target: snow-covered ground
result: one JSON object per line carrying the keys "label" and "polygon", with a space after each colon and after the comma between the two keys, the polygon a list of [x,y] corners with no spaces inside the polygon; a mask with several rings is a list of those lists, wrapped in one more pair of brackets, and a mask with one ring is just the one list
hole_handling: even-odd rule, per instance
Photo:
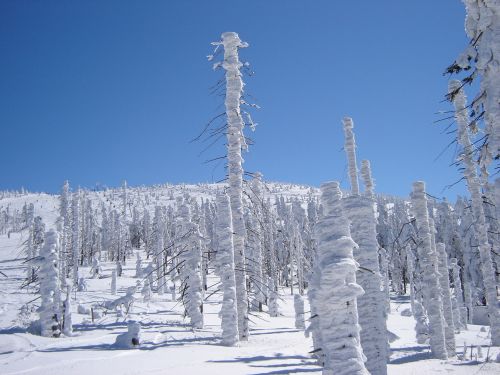
{"label": "snow-covered ground", "polygon": [[[114,264],[103,262],[103,279],[87,279],[88,291],[77,292],[73,305],[74,337],[46,338],[27,333],[26,325],[29,320],[36,318],[36,313],[20,312],[21,306],[37,297],[30,291],[19,289],[25,274],[22,250],[27,231],[0,236],[0,375],[21,374],[83,374],[88,375],[115,374],[296,374],[321,373],[321,367],[317,366],[309,353],[312,349],[312,341],[304,336],[303,331],[295,329],[294,322],[293,300],[289,290],[281,290],[280,317],[272,318],[265,313],[251,313],[251,338],[235,347],[225,347],[220,344],[220,321],[219,316],[221,294],[217,290],[218,277],[211,275],[204,305],[205,329],[193,331],[183,317],[183,307],[167,295],[155,295],[150,303],[143,302],[140,293],[136,294],[137,300],[130,311],[123,317],[99,307],[119,296],[123,296],[127,287],[136,285],[135,261],[131,259],[124,267],[124,275],[118,279],[118,296],[111,295],[111,274]],[[401,312],[409,307],[409,298],[394,296],[387,328],[400,337],[391,344],[391,357],[388,374],[420,374],[443,373],[466,374],[500,374],[500,363],[493,363],[500,348],[488,348],[488,329],[471,324],[468,330],[457,335],[458,355],[462,354],[464,342],[468,347],[467,360],[450,359],[446,361],[431,359],[428,346],[418,345],[415,338],[413,317],[401,316]],[[25,201],[34,203],[36,214],[42,213],[49,228],[53,226],[57,215],[57,197],[41,194],[0,200],[0,204],[20,208]],[[114,345],[117,336],[126,331],[128,319],[141,322],[141,346],[136,349],[122,349]],[[77,314],[78,304],[88,308],[95,306],[94,320],[90,314]],[[308,193],[308,188],[289,188],[291,194],[303,195]],[[477,346],[481,346],[483,358],[476,358]],[[90,270],[84,267],[81,274],[90,277]],[[309,308],[306,301],[306,320],[309,316]]]}

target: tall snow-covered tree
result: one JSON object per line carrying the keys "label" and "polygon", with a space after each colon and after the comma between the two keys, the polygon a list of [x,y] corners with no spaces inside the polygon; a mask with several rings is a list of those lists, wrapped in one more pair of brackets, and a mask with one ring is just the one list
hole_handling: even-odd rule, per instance
{"label": "tall snow-covered tree", "polygon": [[355,142],[353,130],[353,120],[347,117],[343,119],[345,136],[345,148],[347,156],[352,195],[343,199],[343,205],[345,213],[351,223],[350,234],[359,247],[354,250],[354,256],[360,267],[356,276],[357,281],[365,292],[357,298],[357,306],[359,314],[359,323],[361,327],[361,343],[366,359],[366,368],[372,375],[385,375],[387,371],[387,360],[389,356],[387,335],[386,316],[386,295],[383,291],[379,265],[376,226],[376,216],[374,208],[373,189],[373,184],[369,162],[365,160],[362,174],[366,189],[365,196],[360,196],[356,162]]}
{"label": "tall snow-covered tree", "polygon": [[199,329],[203,328],[204,320],[203,322],[202,306],[203,302],[202,295],[201,266],[201,259],[202,257],[200,240],[202,240],[198,225],[191,220],[191,213],[188,205],[185,201],[179,208],[179,216],[181,227],[180,235],[181,251],[179,259],[182,264],[180,267],[180,274],[182,285],[182,291],[183,299],[187,314],[191,321],[193,327]]}
{"label": "tall snow-covered tree", "polygon": [[[491,331],[491,339],[493,345],[500,345],[500,314],[498,306],[497,293],[497,287],[488,238],[487,227],[484,212],[482,197],[481,185],[478,176],[476,166],[473,159],[473,145],[469,137],[468,128],[468,113],[465,94],[461,87],[460,81],[452,80],[449,85],[449,92],[456,92],[453,98],[453,102],[455,109],[455,118],[457,125],[458,132],[457,139],[462,148],[461,157],[461,161],[465,167],[464,172],[468,189],[471,195],[472,205],[472,211],[474,219],[474,228],[478,243],[478,247],[481,263],[481,270],[485,291],[485,296],[488,309]],[[496,91],[500,90],[499,84]],[[498,106],[498,95],[496,106]],[[496,15],[498,21],[499,15]]]}
{"label": "tall snow-covered tree", "polygon": [[443,307],[439,285],[438,272],[438,258],[436,253],[432,247],[432,240],[425,189],[425,182],[418,181],[413,184],[413,191],[411,195],[413,208],[419,233],[419,238],[421,243],[418,248],[418,257],[423,275],[422,280],[424,303],[424,307],[426,308],[429,321],[429,331],[431,352],[435,358],[444,359],[448,358],[445,341]]}
{"label": "tall snow-covered tree", "polygon": [[444,243],[437,243],[436,247],[438,258],[438,266],[440,287],[443,304],[443,313],[445,320],[445,336],[447,353],[450,358],[456,355],[455,330],[450,286],[449,281],[448,261]]}
{"label": "tall snow-covered tree", "polygon": [[242,42],[237,33],[233,32],[226,32],[221,35],[222,40],[214,44],[222,45],[224,49],[224,59],[220,66],[225,70],[226,86],[225,104],[227,121],[227,152],[229,187],[228,191],[230,199],[233,228],[233,240],[235,255],[236,288],[238,315],[238,330],[241,340],[247,340],[249,335],[248,320],[248,302],[246,286],[245,255],[244,241],[245,237],[245,226],[243,212],[243,187],[242,149],[248,148],[243,131],[244,123],[240,108],[242,94],[244,85],[240,68],[244,65],[239,61],[238,50],[249,46],[246,42]]}
{"label": "tall snow-covered tree", "polygon": [[40,253],[38,260],[40,267],[39,275],[40,283],[40,287],[41,305],[39,309],[40,317],[41,335],[47,337],[59,337],[61,333],[60,318],[61,320],[61,312],[60,307],[57,302],[57,296],[60,292],[58,259],[59,249],[59,234],[52,229],[45,233],[45,241]]}
{"label": "tall snow-covered tree", "polygon": [[341,197],[342,195],[337,182],[322,183],[321,190],[321,200],[324,210],[324,216],[320,218],[316,226],[316,231],[318,251],[315,272],[319,280],[317,294],[316,312],[319,318],[319,326],[321,333],[321,349],[324,356],[324,366],[323,375],[369,374],[364,363],[365,359],[361,346],[358,321],[357,298],[364,293],[363,288],[356,283],[356,272],[359,266],[353,257],[353,251],[357,246],[351,237],[348,221],[342,210]]}

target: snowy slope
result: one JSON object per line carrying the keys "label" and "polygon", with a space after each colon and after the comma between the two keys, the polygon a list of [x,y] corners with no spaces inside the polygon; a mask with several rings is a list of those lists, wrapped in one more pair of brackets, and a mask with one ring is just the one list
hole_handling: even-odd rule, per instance
{"label": "snowy slope", "polygon": [[[36,336],[26,333],[26,323],[30,317],[28,313],[20,314],[21,306],[36,297],[29,291],[19,290],[24,274],[22,243],[26,240],[27,231],[17,233],[0,235],[0,270],[5,276],[0,273],[0,374],[83,374],[87,375],[114,374],[295,374],[322,373],[308,352],[312,349],[312,343],[294,325],[293,299],[289,290],[282,290],[280,309],[282,316],[273,319],[263,312],[251,315],[251,336],[248,342],[241,343],[238,347],[227,347],[220,345],[220,323],[219,316],[221,294],[217,290],[218,280],[212,273],[204,306],[205,328],[193,332],[183,317],[183,307],[166,295],[160,297],[155,294],[151,303],[142,302],[140,293],[135,294],[137,299],[128,315],[118,316],[116,312],[103,309],[104,302],[123,296],[127,287],[136,284],[134,260],[130,260],[124,267],[124,276],[118,279],[118,297],[110,293],[111,271],[116,265],[102,262],[104,278],[87,280],[89,290],[76,293],[76,298],[83,307],[94,307],[96,314],[103,314],[92,321],[91,314],[77,314],[78,303],[73,302],[74,336],[55,339]],[[480,344],[485,357],[488,352],[487,332],[481,332],[481,326],[470,325],[469,330],[457,336],[457,352],[461,355],[463,342],[474,347],[472,361],[469,350],[466,362],[455,359],[445,361],[430,359],[429,347],[416,344],[413,317],[401,316],[400,312],[409,307],[409,301],[406,297],[393,298],[388,328],[399,337],[391,346],[391,360],[388,374],[419,374],[442,373],[465,374],[500,374],[500,363],[485,363],[485,358],[474,359]],[[173,192],[174,198],[187,192],[203,199],[211,197],[222,186],[195,185],[129,189],[129,197],[142,200],[151,210],[157,202],[168,203]],[[10,205],[20,210],[25,202],[34,202],[36,215],[41,215],[48,227],[52,227],[57,217],[58,197],[43,194],[34,194],[17,197],[0,199],[0,206]],[[120,349],[114,345],[117,335],[126,331],[126,321],[133,319],[142,322],[142,343],[139,349]],[[310,188],[275,183],[269,190],[269,195],[279,195],[303,197],[310,193]],[[119,189],[114,191],[90,193],[94,202],[104,201],[114,205],[119,199]],[[496,358],[500,348],[491,348],[489,358]],[[82,268],[82,275],[89,275],[90,269]],[[306,320],[309,316],[309,308],[306,300]]]}

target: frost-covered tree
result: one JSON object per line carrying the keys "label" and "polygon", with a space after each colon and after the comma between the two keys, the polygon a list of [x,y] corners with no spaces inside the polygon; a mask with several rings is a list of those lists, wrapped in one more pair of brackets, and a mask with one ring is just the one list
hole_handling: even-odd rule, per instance
{"label": "frost-covered tree", "polygon": [[223,290],[223,299],[220,313],[222,333],[222,344],[230,346],[234,345],[239,341],[237,309],[236,300],[236,289],[234,257],[233,236],[230,205],[228,195],[223,193],[217,196],[217,218],[216,222],[217,248],[217,258],[219,265],[219,272],[221,279]]}
{"label": "frost-covered tree", "polygon": [[411,195],[413,208],[419,233],[420,244],[418,247],[418,257],[423,275],[422,280],[424,308],[426,308],[429,321],[429,331],[431,352],[435,358],[442,359],[448,359],[447,354],[444,329],[445,323],[443,313],[443,308],[439,284],[438,271],[438,258],[436,253],[432,247],[432,240],[425,189],[425,182],[418,181],[413,183],[413,191]]}
{"label": "frost-covered tree", "polygon": [[450,261],[450,267],[452,271],[453,279],[453,287],[454,291],[453,295],[456,302],[456,308],[455,310],[457,318],[455,319],[461,328],[467,329],[467,309],[465,306],[465,304],[461,282],[460,273],[460,266],[456,258],[452,258]]}
{"label": "frost-covered tree", "polygon": [[448,261],[444,243],[437,243],[436,247],[438,258],[438,267],[440,287],[443,304],[443,313],[445,320],[445,336],[447,353],[450,358],[456,355],[455,330],[450,287],[449,280]]}
{"label": "frost-covered tree", "polygon": [[[457,73],[463,70],[472,70],[472,73],[463,79],[463,83],[459,82],[449,89],[448,98],[453,101],[464,85],[470,83],[476,79],[480,79],[480,91],[473,100],[472,107],[474,114],[471,126],[477,127],[480,120],[484,118],[484,132],[486,136],[485,141],[480,151],[479,162],[483,178],[488,179],[488,167],[493,159],[497,158],[499,154],[500,142],[500,84],[500,47],[498,42],[500,23],[500,3],[496,0],[464,0],[466,11],[465,30],[470,40],[469,45],[453,64],[447,69],[447,73]],[[455,107],[456,115],[460,115],[465,111],[465,107],[459,108]]]}
{"label": "frost-covered tree", "polygon": [[41,335],[47,337],[59,337],[61,333],[60,318],[61,318],[60,307],[57,301],[57,296],[60,292],[58,260],[59,248],[59,234],[52,229],[45,233],[45,241],[40,253],[38,260],[40,268],[39,272],[40,286],[41,305],[39,309],[40,321]]}
{"label": "frost-covered tree", "polygon": [[295,328],[300,329],[305,329],[305,322],[304,305],[304,301],[303,297],[299,294],[294,294],[294,300],[295,322]]}
{"label": "frost-covered tree", "polygon": [[202,256],[201,249],[201,242],[202,238],[197,224],[191,221],[191,214],[189,206],[184,202],[179,208],[180,232],[181,253],[179,258],[182,265],[180,265],[180,276],[182,284],[181,288],[182,290],[183,300],[186,311],[191,321],[192,326],[199,329],[203,328],[203,321],[202,306],[203,302],[202,295],[201,266],[201,260]]}
{"label": "frost-covered tree", "polygon": [[224,61],[218,64],[225,70],[226,86],[225,104],[227,121],[227,153],[229,186],[228,193],[230,198],[233,232],[233,239],[235,263],[236,288],[238,315],[238,330],[241,340],[247,340],[249,335],[248,320],[248,302],[246,286],[245,257],[244,241],[245,237],[245,226],[243,212],[243,187],[242,149],[248,148],[243,131],[244,123],[240,109],[241,99],[244,85],[240,68],[244,65],[239,61],[238,49],[248,47],[247,43],[241,41],[237,33],[233,32],[226,32],[221,35],[222,40],[213,44],[224,46]]}
{"label": "frost-covered tree", "polygon": [[72,261],[72,277],[73,285],[77,287],[79,278],[78,273],[80,256],[81,252],[81,235],[80,194],[80,189],[77,192],[73,194],[72,201],[72,231],[71,235]]}
{"label": "frost-covered tree", "polygon": [[[481,270],[485,291],[485,296],[488,309],[491,331],[491,339],[493,345],[500,345],[500,314],[498,306],[497,293],[497,287],[490,249],[482,198],[481,185],[477,173],[476,165],[472,159],[473,153],[473,145],[469,137],[466,100],[465,94],[462,89],[459,81],[454,80],[449,83],[449,92],[456,92],[453,98],[453,102],[455,109],[455,119],[457,124],[458,132],[457,139],[462,148],[461,161],[465,167],[464,172],[468,189],[471,195],[472,205],[473,223],[475,231],[481,263]],[[499,84],[496,91],[500,90]],[[498,107],[498,95],[496,107]]]}
{"label": "frost-covered tree", "polygon": [[72,321],[71,302],[71,298],[70,293],[72,288],[68,285],[66,288],[66,298],[64,302],[64,315],[63,328],[63,332],[65,336],[72,336],[73,332]]}
{"label": "frost-covered tree", "polygon": [[274,278],[270,277],[269,276],[268,283],[268,303],[269,315],[272,317],[278,317],[279,315],[279,309],[278,300],[279,296],[277,291],[277,287],[275,284]]}
{"label": "frost-covered tree", "polygon": [[142,261],[141,256],[139,252],[137,252],[136,255],[136,260],[135,277],[138,278],[142,278],[143,276]]}
{"label": "frost-covered tree", "polygon": [[111,285],[111,293],[112,295],[116,295],[117,291],[117,273],[116,269],[114,269],[112,270]]}
{"label": "frost-covered tree", "polygon": [[164,239],[165,225],[164,218],[161,206],[156,206],[155,211],[155,215],[153,221],[154,243],[154,253],[155,265],[157,273],[157,282],[158,284],[157,293],[161,295],[163,294],[165,286],[166,286],[164,268]]}
{"label": "frost-covered tree", "polygon": [[387,360],[389,356],[387,335],[386,316],[386,295],[383,291],[379,265],[376,226],[376,218],[373,195],[373,184],[369,162],[364,160],[362,174],[366,189],[365,196],[360,196],[355,153],[355,142],[353,130],[353,120],[347,117],[343,119],[345,136],[345,148],[347,156],[352,195],[343,199],[343,205],[345,214],[351,223],[350,234],[358,246],[354,251],[354,256],[360,267],[355,278],[365,292],[357,298],[357,306],[359,314],[359,323],[361,327],[361,343],[366,360],[366,368],[372,375],[383,375],[387,373]]}
{"label": "frost-covered tree", "polygon": [[26,257],[27,273],[26,284],[29,285],[33,283],[37,280],[37,265],[36,258],[39,254],[42,247],[44,243],[45,233],[45,225],[41,217],[37,215],[34,219],[29,228],[29,233],[26,245]]}
{"label": "frost-covered tree", "polygon": [[341,202],[341,193],[337,182],[322,183],[321,190],[321,201],[324,211],[324,215],[318,222],[316,226],[317,246],[317,259],[315,272],[319,280],[317,294],[316,312],[319,317],[319,326],[322,338],[321,349],[324,356],[324,367],[323,374],[369,374],[364,364],[365,359],[361,346],[359,333],[361,328],[358,323],[357,298],[363,294],[363,289],[356,283],[356,272],[359,266],[353,257],[353,251],[357,246],[350,235],[349,222],[343,212]]}

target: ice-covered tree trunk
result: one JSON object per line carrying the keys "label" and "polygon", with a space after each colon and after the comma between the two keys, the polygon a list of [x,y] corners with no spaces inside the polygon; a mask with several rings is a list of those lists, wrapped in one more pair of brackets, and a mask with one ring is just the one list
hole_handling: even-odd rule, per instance
{"label": "ice-covered tree trunk", "polygon": [[262,311],[262,306],[264,302],[264,294],[262,291],[263,284],[262,279],[262,251],[260,237],[260,232],[253,213],[249,212],[247,216],[248,229],[247,232],[247,248],[248,252],[247,257],[247,273],[250,279],[251,299],[251,308],[255,311]]}
{"label": "ice-covered tree trunk", "polygon": [[451,297],[451,293],[449,281],[449,277],[447,256],[444,243],[437,243],[436,248],[438,256],[438,262],[439,278],[443,304],[443,312],[446,324],[445,331],[446,348],[449,357],[452,357],[456,355],[455,331],[453,311]]}
{"label": "ice-covered tree trunk", "polygon": [[71,298],[70,293],[72,288],[68,285],[66,288],[66,298],[64,304],[64,317],[63,332],[65,336],[72,336],[73,332],[72,322],[71,303]]}
{"label": "ice-covered tree trunk", "polygon": [[415,327],[416,339],[419,344],[426,344],[429,340],[429,331],[427,315],[425,314],[425,310],[422,304],[422,286],[419,275],[421,273],[420,268],[417,262],[414,254],[412,250],[408,249],[407,253],[408,255],[407,259],[408,263],[408,271],[410,282],[410,293],[412,313],[416,323]]}
{"label": "ice-covered tree trunk", "polygon": [[460,275],[460,267],[456,258],[452,258],[450,261],[450,268],[452,272],[453,286],[453,297],[452,301],[454,309],[454,313],[453,314],[455,323],[455,327],[463,329],[467,329],[467,316],[466,309],[464,303],[463,291],[462,289]]}
{"label": "ice-covered tree trunk", "polygon": [[248,340],[249,333],[248,322],[248,308],[246,284],[244,238],[245,240],[245,227],[243,214],[242,183],[243,179],[242,156],[242,150],[246,145],[243,129],[244,123],[240,110],[240,103],[243,90],[243,83],[240,70],[242,64],[239,60],[237,49],[247,47],[247,43],[241,41],[237,33],[231,32],[226,32],[221,35],[224,49],[224,59],[222,66],[226,71],[226,91],[225,104],[227,120],[227,152],[229,187],[228,192],[230,197],[231,211],[233,223],[233,236],[238,317],[238,330],[241,340]]}
{"label": "ice-covered tree trunk", "polygon": [[319,316],[317,311],[318,299],[318,293],[320,286],[320,265],[316,263],[309,280],[309,287],[307,291],[307,297],[309,301],[310,309],[311,313],[310,314],[309,325],[305,332],[306,338],[312,333],[313,349],[314,355],[318,360],[318,364],[322,366],[324,364],[324,360],[322,350],[322,339],[319,321]]}
{"label": "ice-covered tree trunk", "polygon": [[59,337],[61,333],[60,326],[60,308],[55,299],[55,294],[60,294],[60,290],[58,270],[59,236],[57,232],[52,229],[46,233],[44,245],[41,250],[39,260],[40,269],[39,273],[40,287],[41,305],[39,309],[40,317],[41,335],[47,337]]}
{"label": "ice-covered tree trunk", "polygon": [[[500,315],[498,305],[495,275],[491,256],[486,223],[484,212],[481,189],[480,183],[477,174],[476,166],[473,159],[473,145],[470,140],[468,132],[468,112],[466,108],[466,98],[464,92],[460,88],[461,82],[455,80],[450,82],[449,91],[459,90],[454,97],[453,103],[455,107],[455,117],[458,131],[457,140],[463,149],[461,157],[462,161],[465,168],[464,173],[472,201],[472,211],[474,219],[474,227],[478,243],[478,247],[481,263],[481,270],[485,291],[486,302],[488,309],[491,331],[491,339],[493,345],[500,345]],[[497,88],[500,91],[500,83]],[[499,108],[498,101],[496,105]]]}
{"label": "ice-covered tree trunk", "polygon": [[372,375],[383,375],[387,374],[388,345],[386,319],[386,295],[383,291],[378,258],[378,246],[376,228],[376,220],[373,196],[373,184],[369,162],[364,160],[362,174],[366,190],[365,196],[359,195],[355,149],[356,148],[354,136],[352,119],[344,117],[345,145],[352,191],[352,195],[342,200],[345,214],[352,224],[350,229],[353,240],[357,243],[358,247],[354,252],[354,256],[360,267],[357,273],[357,281],[365,292],[357,298],[357,306],[359,314],[359,323],[361,327],[361,343],[366,360],[366,368]]}
{"label": "ice-covered tree trunk", "polygon": [[389,269],[389,265],[388,254],[386,249],[380,246],[379,251],[379,260],[380,270],[383,281],[383,288],[385,295],[386,304],[385,305],[386,312],[388,315],[391,311],[390,300],[390,290]]}
{"label": "ice-covered tree trunk", "polygon": [[136,258],[135,277],[138,278],[142,278],[143,274],[142,263],[141,257],[139,251],[136,254]]}
{"label": "ice-covered tree trunk", "polygon": [[72,271],[73,275],[72,280],[74,286],[77,286],[79,278],[78,276],[79,260],[81,244],[80,219],[80,192],[79,190],[73,195],[72,202],[72,238],[71,242],[72,250]]}
{"label": "ice-covered tree trunk", "polygon": [[369,374],[364,364],[365,359],[361,346],[359,333],[360,329],[358,322],[357,298],[363,294],[363,289],[356,283],[356,272],[359,266],[353,257],[353,250],[357,246],[350,236],[349,223],[342,211],[341,201],[341,193],[337,182],[322,183],[321,190],[321,202],[325,211],[323,216],[316,225],[316,234],[318,242],[317,262],[318,266],[319,288],[317,292],[317,311],[322,338],[322,350],[325,357],[323,375],[362,374]]}
{"label": "ice-covered tree trunk", "polygon": [[112,295],[116,295],[117,291],[117,273],[116,269],[114,269],[112,270],[111,285],[111,293]]}
{"label": "ice-covered tree trunk", "polygon": [[357,298],[357,305],[359,316],[359,323],[361,327],[361,343],[364,353],[367,358],[366,367],[372,375],[387,374],[388,345],[386,319],[386,294],[382,289],[378,258],[378,245],[376,237],[376,225],[373,201],[369,198],[357,196],[351,196],[343,199],[344,212],[351,222],[351,236],[358,246],[354,251],[354,256],[360,267],[356,275],[357,282],[366,292]]}
{"label": "ice-covered tree trunk", "polygon": [[410,286],[409,291],[410,289],[410,303],[412,312],[414,313],[415,309],[414,307],[414,303],[416,298],[415,294],[417,289],[415,281],[415,277],[414,277],[416,269],[416,260],[412,250],[411,251],[410,245],[407,245],[407,269]]}
{"label": "ice-covered tree trunk", "polygon": [[424,303],[427,313],[429,321],[429,327],[430,345],[433,356],[439,359],[447,359],[447,353],[445,340],[444,327],[445,326],[438,274],[438,260],[437,255],[432,248],[431,232],[429,224],[427,201],[424,182],[418,181],[413,183],[412,203],[421,242],[418,248],[418,255],[423,275],[422,280]]}
{"label": "ice-covered tree trunk", "polygon": [[269,277],[268,282],[268,301],[269,315],[272,317],[279,317],[278,294],[276,290],[277,288],[273,277]]}
{"label": "ice-covered tree trunk", "polygon": [[70,204],[70,198],[69,185],[68,181],[65,181],[61,191],[60,200],[60,227],[59,231],[61,235],[60,253],[59,257],[60,271],[60,277],[62,286],[66,282],[66,278],[68,274],[68,258],[67,253],[69,248],[70,242],[71,225]]}
{"label": "ice-covered tree trunk", "polygon": [[355,148],[356,150],[355,139],[353,129],[354,125],[352,119],[349,117],[344,117],[343,122],[344,127],[345,139],[344,149],[346,153],[348,164],[348,172],[350,180],[351,188],[352,195],[359,195],[359,190],[358,174],[356,156]]}
{"label": "ice-covered tree trunk", "polygon": [[217,254],[219,269],[223,290],[223,300],[220,313],[222,334],[222,345],[234,346],[239,340],[236,295],[235,266],[234,261],[233,232],[232,228],[231,213],[229,199],[227,195],[224,193],[217,196],[217,210],[216,233],[218,241]]}
{"label": "ice-covered tree trunk", "polygon": [[183,300],[187,313],[190,318],[192,326],[199,329],[203,328],[203,322],[202,305],[203,301],[202,296],[201,265],[201,243],[200,245],[201,236],[197,225],[191,221],[191,213],[188,205],[185,203],[180,206],[179,214],[182,224],[182,230],[180,234],[182,237],[182,254],[180,257],[182,263],[181,270],[181,276],[183,287]]}
{"label": "ice-covered tree trunk", "polygon": [[154,229],[155,241],[154,245],[155,257],[154,256],[157,276],[157,292],[159,295],[163,295],[165,286],[164,261],[164,240],[165,224],[161,206],[156,206],[155,210],[154,223]]}
{"label": "ice-covered tree trunk", "polygon": [[305,325],[304,306],[304,301],[303,297],[299,294],[294,294],[294,300],[295,322],[295,328],[300,329],[305,329]]}

